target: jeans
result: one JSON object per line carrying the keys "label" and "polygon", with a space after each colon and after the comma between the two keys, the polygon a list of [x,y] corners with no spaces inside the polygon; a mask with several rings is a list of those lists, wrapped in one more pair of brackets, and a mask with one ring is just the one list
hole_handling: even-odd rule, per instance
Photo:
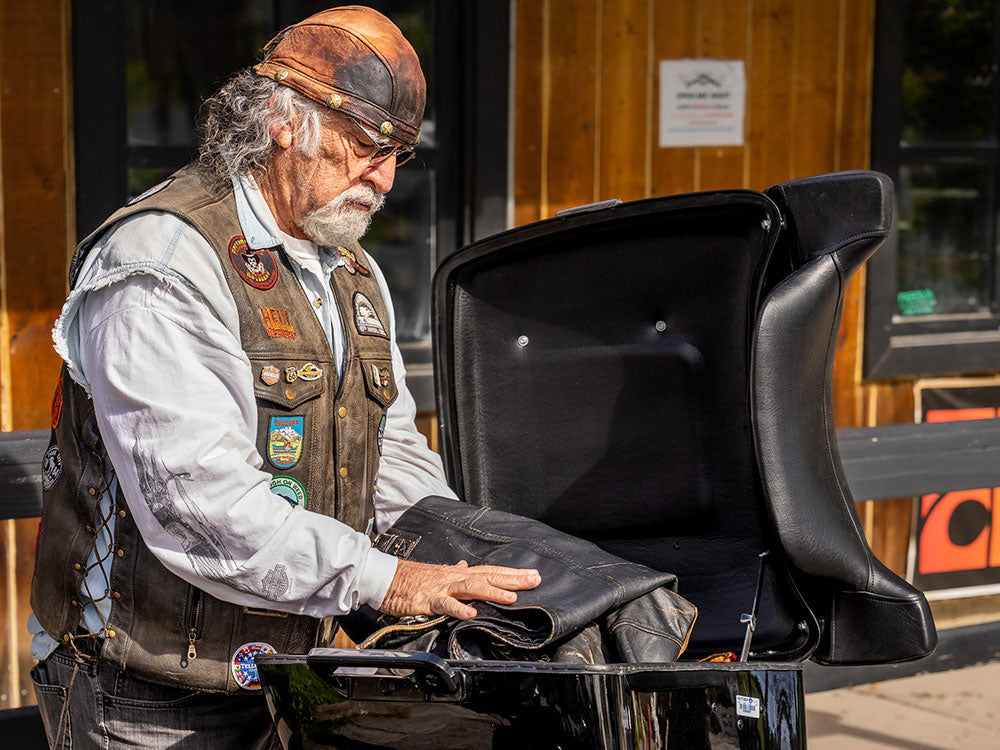
{"label": "jeans", "polygon": [[62,645],[32,669],[31,675],[50,748],[117,750],[121,748],[142,748],[146,750],[227,749],[279,750],[281,746],[276,737],[263,695],[232,696],[162,686],[133,678],[94,655],[97,650],[92,641],[81,639],[78,656],[70,646]]}

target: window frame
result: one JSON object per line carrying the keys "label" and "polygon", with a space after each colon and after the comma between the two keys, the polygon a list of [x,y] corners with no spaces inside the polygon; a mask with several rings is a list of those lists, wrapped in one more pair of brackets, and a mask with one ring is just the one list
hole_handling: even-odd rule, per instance
{"label": "window frame", "polygon": [[[864,377],[873,380],[1000,370],[1000,317],[997,302],[999,298],[997,230],[1000,199],[1000,132],[995,133],[994,143],[950,145],[900,146],[904,29],[907,0],[878,0],[876,7],[871,146],[871,167],[898,181],[900,167],[909,163],[982,163],[984,157],[996,166],[991,196],[994,213],[990,238],[993,249],[990,275],[991,311],[981,313],[915,316],[909,320],[896,315],[898,232],[895,225],[884,247],[869,260],[867,275],[864,350]],[[994,54],[1000,60],[1000,39],[995,39]],[[995,115],[994,128],[1000,126]],[[994,113],[1000,104],[995,100]]]}
{"label": "window frame", "polygon": [[[509,189],[508,177],[510,44],[512,5],[484,0],[470,0],[460,3],[432,0],[434,19],[434,56],[436,137],[439,144],[434,165],[437,170],[433,210],[430,278],[440,260],[468,242],[505,229]],[[74,76],[73,96],[77,234],[78,242],[128,199],[127,176],[129,167],[180,168],[195,155],[185,147],[129,147],[127,143],[125,64],[125,45],[107,44],[107,40],[124,38],[124,0],[95,3],[73,0],[72,53]],[[407,369],[407,384],[420,411],[435,410],[431,340],[399,344]],[[274,13],[280,28],[300,20],[306,14],[298,0],[274,0]]]}

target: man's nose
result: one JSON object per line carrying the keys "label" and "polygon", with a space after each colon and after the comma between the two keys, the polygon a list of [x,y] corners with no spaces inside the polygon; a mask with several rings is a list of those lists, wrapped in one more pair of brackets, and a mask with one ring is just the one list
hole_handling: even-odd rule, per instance
{"label": "man's nose", "polygon": [[396,160],[394,155],[382,161],[371,165],[364,175],[364,179],[378,192],[384,194],[388,193],[393,186],[396,166]]}

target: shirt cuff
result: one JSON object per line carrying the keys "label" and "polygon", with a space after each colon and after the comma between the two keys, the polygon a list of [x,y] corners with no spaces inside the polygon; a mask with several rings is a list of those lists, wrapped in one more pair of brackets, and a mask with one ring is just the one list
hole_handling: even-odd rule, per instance
{"label": "shirt cuff", "polygon": [[374,548],[370,548],[367,553],[367,558],[363,575],[358,590],[360,604],[366,604],[378,610],[382,604],[395,575],[398,561],[396,557],[382,552]]}

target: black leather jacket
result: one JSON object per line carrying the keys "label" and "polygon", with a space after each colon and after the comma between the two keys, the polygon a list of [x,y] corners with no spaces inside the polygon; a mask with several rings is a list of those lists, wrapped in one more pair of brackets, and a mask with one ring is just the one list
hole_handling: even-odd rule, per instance
{"label": "black leather jacket", "polygon": [[594,544],[559,531],[536,520],[432,495],[424,499],[401,516],[397,523],[374,541],[377,548],[401,558],[424,563],[453,564],[458,562],[538,569],[542,582],[537,588],[520,592],[514,606],[477,602],[478,616],[465,622],[446,617],[390,617],[365,607],[340,621],[343,628],[363,648],[396,648],[429,651],[451,659],[495,659],[579,661],[594,663],[621,661],[663,662],[675,660],[685,648],[697,615],[696,608],[676,593],[676,576],[610,555]]}

